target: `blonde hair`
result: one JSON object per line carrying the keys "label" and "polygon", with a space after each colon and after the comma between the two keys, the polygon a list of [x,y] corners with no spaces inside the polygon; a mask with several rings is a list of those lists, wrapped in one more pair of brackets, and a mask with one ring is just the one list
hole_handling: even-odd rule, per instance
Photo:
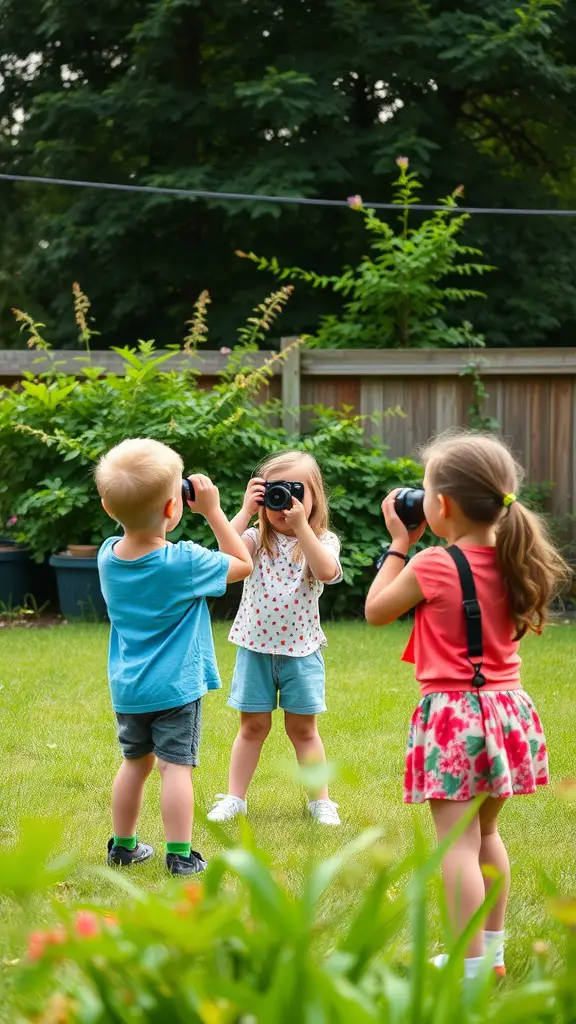
{"label": "blonde hair", "polygon": [[517,495],[525,473],[503,441],[494,436],[471,432],[449,432],[432,441],[422,453],[422,459],[427,468],[428,478],[435,492],[453,499],[471,522],[494,525],[496,529],[496,550],[509,595],[511,619],[516,631],[515,639],[520,639],[528,630],[540,634],[548,619],[550,602],[570,576],[570,570],[550,540],[543,518],[527,508],[517,499],[504,508],[504,498],[508,495]]}
{"label": "blonde hair", "polygon": [[[262,477],[266,480],[273,474],[280,479],[286,479],[285,472],[302,463],[306,468],[306,481],[309,486],[312,498],[312,508],[308,523],[317,537],[328,529],[329,521],[328,503],[321,470],[315,458],[308,453],[293,450],[289,450],[263,459],[252,475]],[[259,513],[259,527],[262,546],[271,557],[275,554],[273,530],[263,506]],[[294,547],[294,558],[296,562],[302,562],[304,557],[299,544]]]}
{"label": "blonde hair", "polygon": [[183,472],[183,463],[181,457],[169,447],[158,441],[147,438],[136,438],[123,441],[102,457],[95,471],[96,486],[109,515],[128,529],[146,529],[153,525],[162,515],[167,502],[174,497]]}

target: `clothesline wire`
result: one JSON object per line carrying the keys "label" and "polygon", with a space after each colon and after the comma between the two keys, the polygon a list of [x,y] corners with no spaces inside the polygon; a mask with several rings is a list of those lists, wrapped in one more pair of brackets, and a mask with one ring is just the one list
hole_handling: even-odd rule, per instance
{"label": "clothesline wire", "polygon": [[[161,186],[92,181],[7,173],[0,173],[0,181],[4,181],[79,188],[84,188],[133,193],[166,195],[181,198],[244,201],[250,201],[254,203],[266,203],[329,207],[347,207],[351,205],[349,200],[337,200],[311,197],[281,196],[221,191],[214,191]],[[381,210],[400,210],[408,208],[416,211],[429,212],[445,211],[449,212],[477,214],[570,217],[576,216],[576,210],[557,209],[513,208],[458,206],[451,207],[440,204],[411,204],[407,207],[402,204],[362,201],[363,206]]]}

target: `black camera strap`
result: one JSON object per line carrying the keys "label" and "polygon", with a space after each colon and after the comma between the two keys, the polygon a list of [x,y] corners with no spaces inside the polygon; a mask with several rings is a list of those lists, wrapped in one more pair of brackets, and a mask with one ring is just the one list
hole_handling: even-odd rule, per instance
{"label": "black camera strap", "polygon": [[472,684],[479,689],[486,684],[486,680],[481,670],[483,663],[483,640],[481,611],[477,596],[473,574],[468,560],[461,549],[456,544],[445,549],[456,565],[461,586],[467,638],[467,656],[474,673]]}

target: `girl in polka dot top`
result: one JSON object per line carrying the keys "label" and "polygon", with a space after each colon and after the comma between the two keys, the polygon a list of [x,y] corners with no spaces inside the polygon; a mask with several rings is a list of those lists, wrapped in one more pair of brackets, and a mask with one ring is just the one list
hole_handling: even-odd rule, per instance
{"label": "girl in polka dot top", "polygon": [[[231,755],[228,794],[220,795],[208,816],[211,821],[225,821],[247,812],[246,796],[265,740],[271,730],[272,712],[279,706],[284,712],[286,730],[300,763],[326,761],[317,723],[318,714],[326,710],[324,661],[320,650],[327,644],[319,619],[319,598],[326,584],[336,584],[342,579],[339,539],[328,529],[328,507],[320,468],[313,456],[292,450],[266,459],[248,485],[242,509],[232,522],[254,560],[253,574],[245,581],[242,599],[229,639],[239,647],[228,705],[240,711],[240,726]],[[275,481],[298,482],[304,486],[302,502],[293,496],[291,507],[276,511],[263,505],[266,485]],[[337,809],[325,786],[308,805],[311,816],[323,825],[340,825]],[[249,523],[258,513],[258,525],[250,528]]]}

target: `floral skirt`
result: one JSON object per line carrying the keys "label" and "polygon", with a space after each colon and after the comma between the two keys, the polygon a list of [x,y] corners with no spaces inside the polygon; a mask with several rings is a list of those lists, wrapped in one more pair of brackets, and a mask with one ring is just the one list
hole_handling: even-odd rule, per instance
{"label": "floral skirt", "polygon": [[547,749],[541,722],[530,697],[523,690],[433,693],[422,699],[413,715],[409,735],[404,790],[404,803],[420,803],[431,799],[468,800],[481,793],[498,798],[535,793],[536,787],[549,782]]}

